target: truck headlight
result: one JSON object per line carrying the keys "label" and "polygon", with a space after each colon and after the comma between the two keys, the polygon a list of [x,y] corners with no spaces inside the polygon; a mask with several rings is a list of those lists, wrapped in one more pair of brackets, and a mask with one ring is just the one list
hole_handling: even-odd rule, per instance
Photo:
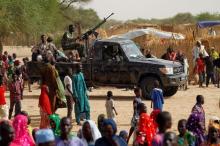
{"label": "truck headlight", "polygon": [[171,67],[162,67],[164,68],[160,68],[160,71],[164,74],[173,74],[173,68]]}

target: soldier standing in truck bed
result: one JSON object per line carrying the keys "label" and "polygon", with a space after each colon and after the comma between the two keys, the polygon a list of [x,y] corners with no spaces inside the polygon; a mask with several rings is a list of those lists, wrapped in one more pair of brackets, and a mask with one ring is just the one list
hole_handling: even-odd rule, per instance
{"label": "soldier standing in truck bed", "polygon": [[61,45],[66,55],[73,50],[77,50],[80,56],[80,57],[84,57],[85,55],[84,49],[83,40],[80,40],[78,36],[75,33],[75,29],[73,25],[71,25],[73,24],[69,25],[69,28],[67,32],[65,32],[63,36],[61,41]]}
{"label": "soldier standing in truck bed", "polygon": [[[47,43],[47,39],[46,35],[42,34],[44,35],[41,35],[41,42],[40,43],[33,47],[31,51],[32,51],[32,61],[37,61],[37,56],[41,54],[42,56],[42,54],[46,54]],[[43,57],[45,57],[44,55]]]}
{"label": "soldier standing in truck bed", "polygon": [[62,47],[64,50],[71,49],[72,49],[73,46],[76,42],[76,37],[74,36],[75,28],[72,24],[70,25],[69,26],[68,31],[65,32],[62,38],[61,43]]}

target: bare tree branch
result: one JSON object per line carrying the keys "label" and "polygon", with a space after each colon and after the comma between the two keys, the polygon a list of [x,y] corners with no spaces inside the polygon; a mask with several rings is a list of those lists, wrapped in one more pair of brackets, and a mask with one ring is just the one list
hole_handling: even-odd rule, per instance
{"label": "bare tree branch", "polygon": [[64,5],[66,6],[62,8],[63,10],[69,8],[73,3],[77,3],[78,1],[78,3],[83,2],[85,3],[91,1],[89,0],[62,0],[60,3],[61,6],[65,6]]}
{"label": "bare tree branch", "polygon": [[66,1],[67,0],[63,0],[58,4],[60,5],[64,4]]}

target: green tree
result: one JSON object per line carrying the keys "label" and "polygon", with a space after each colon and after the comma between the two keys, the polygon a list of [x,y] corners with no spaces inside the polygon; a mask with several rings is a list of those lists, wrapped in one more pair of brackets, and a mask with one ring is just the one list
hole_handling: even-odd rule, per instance
{"label": "green tree", "polygon": [[35,36],[48,31],[52,31],[55,30],[56,25],[54,25],[57,20],[60,16],[59,10],[60,11],[58,2],[53,0],[46,0],[48,1],[42,0],[9,0],[11,1],[0,0],[0,15],[1,17],[0,22],[0,26],[1,28],[0,33],[2,37],[6,37],[12,32],[20,33],[25,35],[28,39],[31,36]]}
{"label": "green tree", "polygon": [[203,12],[205,13],[201,13],[196,16],[196,20],[199,21],[212,20],[220,20],[220,14],[218,13],[214,13],[212,14],[208,12]]}
{"label": "green tree", "polygon": [[60,2],[61,9],[66,9],[70,7],[72,7],[70,6],[76,3],[87,3],[91,1],[92,0],[58,0],[59,4]]}
{"label": "green tree", "polygon": [[60,31],[64,31],[64,27],[68,26],[68,24],[73,23],[80,23],[84,29],[85,29],[94,25],[100,21],[99,17],[94,10],[90,9],[77,8],[72,4],[77,3],[85,3],[91,1],[89,0],[31,0],[0,0],[0,40],[3,41],[7,37],[12,37],[12,33],[16,37],[22,38],[26,38],[25,43],[32,43],[33,40],[39,37],[40,34],[45,33],[58,34],[56,33]]}
{"label": "green tree", "polygon": [[175,24],[180,24],[191,23],[195,23],[196,20],[195,20],[194,16],[190,13],[179,13],[176,15],[172,18],[171,17],[171,22]]}

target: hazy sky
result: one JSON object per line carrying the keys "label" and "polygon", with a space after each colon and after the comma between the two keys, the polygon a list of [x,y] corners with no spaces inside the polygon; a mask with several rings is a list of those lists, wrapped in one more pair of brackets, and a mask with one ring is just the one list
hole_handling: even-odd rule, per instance
{"label": "hazy sky", "polygon": [[95,9],[100,17],[103,18],[112,12],[116,13],[115,14],[112,18],[114,19],[123,20],[139,18],[148,18],[146,19],[155,18],[164,18],[173,16],[178,13],[181,12],[190,12],[193,14],[197,14],[201,12],[220,12],[220,0],[93,0],[90,3],[83,6],[87,8],[91,8]]}

